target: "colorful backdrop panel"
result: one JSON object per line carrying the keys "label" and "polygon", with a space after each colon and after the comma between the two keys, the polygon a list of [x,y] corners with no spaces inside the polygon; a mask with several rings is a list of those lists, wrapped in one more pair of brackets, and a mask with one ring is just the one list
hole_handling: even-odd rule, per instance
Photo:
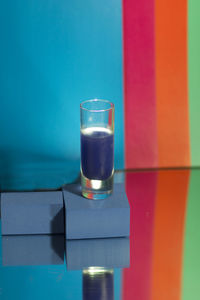
{"label": "colorful backdrop panel", "polygon": [[154,230],[152,264],[152,294],[151,299],[154,300],[180,300],[181,296],[183,255],[183,247],[186,209],[189,181],[189,170],[170,170],[168,171],[162,171],[158,172],[157,190],[155,206]]}
{"label": "colorful backdrop panel", "polygon": [[189,105],[190,111],[190,132],[191,154],[191,165],[196,166],[200,166],[200,120],[199,116],[200,108],[200,33],[199,35],[200,21],[199,15],[200,9],[200,2],[197,0],[188,0],[188,55],[189,61],[188,59],[189,67],[189,93],[190,107]]}
{"label": "colorful backdrop panel", "polygon": [[188,106],[188,93],[187,70],[187,0],[164,0],[166,1],[155,0],[155,36],[156,46],[155,50],[156,64],[156,92],[157,114],[158,148],[158,167],[179,166],[190,166],[189,141],[189,129]]}
{"label": "colorful backdrop panel", "polygon": [[125,300],[131,299],[160,300],[176,300],[199,299],[200,295],[199,282],[200,267],[199,260],[200,243],[199,232],[199,220],[198,216],[199,208],[199,201],[200,190],[199,186],[200,174],[199,170],[163,170],[151,172],[135,172],[126,174],[126,190],[131,209],[131,218],[130,253],[131,257],[130,268],[123,270],[122,299]]}
{"label": "colorful backdrop panel", "polygon": [[200,38],[198,32],[200,25],[198,14],[200,8],[197,0],[193,1],[189,0],[163,1],[158,0],[150,1],[138,1],[123,0],[124,68],[125,126],[125,160],[127,169],[138,168],[161,167],[200,166],[200,121],[199,117],[200,103],[200,87],[199,83],[200,73]]}
{"label": "colorful backdrop panel", "polygon": [[189,192],[188,199],[187,208],[185,229],[184,250],[183,272],[182,281],[182,300],[196,299],[200,299],[200,287],[199,283],[200,273],[200,261],[199,257],[200,253],[200,233],[199,235],[200,223],[199,213],[200,209],[200,203],[199,199],[200,195],[200,170],[193,170],[191,173]]}
{"label": "colorful backdrop panel", "polygon": [[[200,73],[200,38],[198,33],[200,22],[198,17],[199,5],[198,0],[163,0],[143,0],[139,2],[135,0],[112,1],[108,3],[104,0],[97,3],[91,0],[84,2],[78,0],[72,1],[28,1],[12,1],[12,6],[6,2],[1,4],[0,14],[1,38],[0,60],[1,64],[0,73],[1,87],[0,91],[1,107],[0,130],[0,177],[1,189],[55,188],[66,182],[75,180],[79,175],[80,154],[79,129],[79,104],[82,99],[96,98],[105,98],[114,102],[116,107],[115,130],[115,169],[124,169],[124,147],[126,169],[141,168],[188,166],[200,166],[200,121],[198,113],[200,109],[200,87],[199,83]],[[123,112],[123,77],[124,79],[124,99],[125,115]],[[124,61],[124,70],[121,68]]]}
{"label": "colorful backdrop panel", "polygon": [[154,11],[154,0],[142,0],[138,2],[137,0],[123,0],[123,9],[124,57],[124,78],[125,124],[125,164],[126,168],[139,168],[158,167],[157,146],[156,111],[155,86],[155,39],[154,24],[155,20]]}
{"label": "colorful backdrop panel", "polygon": [[130,232],[130,268],[124,269],[123,274],[122,297],[123,300],[130,300],[134,299],[147,300],[151,300],[152,266],[153,233],[154,217],[157,182],[157,172],[149,172],[145,173],[126,173],[126,191],[130,206],[131,211]]}

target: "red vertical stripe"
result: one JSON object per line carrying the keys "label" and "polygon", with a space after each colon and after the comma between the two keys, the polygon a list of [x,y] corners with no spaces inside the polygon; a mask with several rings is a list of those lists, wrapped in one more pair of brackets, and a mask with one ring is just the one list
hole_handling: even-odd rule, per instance
{"label": "red vertical stripe", "polygon": [[152,300],[181,300],[181,294],[182,265],[183,251],[183,242],[186,204],[189,180],[189,170],[174,170],[165,172],[161,171],[158,175],[158,187],[155,208],[155,214],[153,258],[153,269]]}
{"label": "red vertical stripe", "polygon": [[154,207],[154,203],[156,195],[156,188],[157,176],[156,172],[151,172],[147,173],[128,173],[126,177],[126,186],[127,196],[129,200],[131,211],[130,245],[130,268],[123,271],[123,289],[122,287],[123,300],[131,300],[135,299],[140,300],[146,300],[150,299],[150,289],[152,269],[151,270],[152,262],[152,247],[153,229]]}
{"label": "red vertical stripe", "polygon": [[157,167],[157,148],[156,125],[156,111],[155,88],[155,81],[154,34],[154,0],[123,0],[123,25],[124,47],[124,82],[125,104],[125,162],[126,168]]}
{"label": "red vertical stripe", "polygon": [[187,0],[162,0],[164,1],[156,0],[155,3],[155,12],[156,52],[156,87],[157,109],[158,142],[159,166],[163,167],[172,166],[190,166],[189,140],[189,128],[188,105],[188,93],[187,70]]}

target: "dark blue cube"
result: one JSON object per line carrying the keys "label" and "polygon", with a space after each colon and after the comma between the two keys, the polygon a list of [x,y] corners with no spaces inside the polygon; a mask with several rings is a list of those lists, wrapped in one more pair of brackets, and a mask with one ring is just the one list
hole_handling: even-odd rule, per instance
{"label": "dark blue cube", "polygon": [[61,191],[55,191],[50,192],[29,192],[7,193],[1,193],[1,208],[2,230],[2,235],[12,235],[35,234],[59,234],[64,233],[64,220],[63,197]]}
{"label": "dark blue cube", "polygon": [[128,200],[126,196],[125,190],[123,184],[114,184],[114,190],[112,195],[107,198],[103,200],[90,200],[82,197],[81,194],[80,185],[68,185],[64,186],[63,190],[65,209],[66,223],[65,225],[66,239],[80,239],[97,238],[120,237],[125,237],[129,236],[130,230],[130,209]]}

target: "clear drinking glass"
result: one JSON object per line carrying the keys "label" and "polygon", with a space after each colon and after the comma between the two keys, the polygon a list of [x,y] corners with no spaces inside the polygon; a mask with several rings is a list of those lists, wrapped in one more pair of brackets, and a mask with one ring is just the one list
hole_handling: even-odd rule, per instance
{"label": "clear drinking glass", "polygon": [[95,99],[85,101],[80,104],[81,124],[81,175],[82,195],[87,198],[92,199],[104,199],[112,193],[113,185],[114,163],[114,104],[106,100]]}

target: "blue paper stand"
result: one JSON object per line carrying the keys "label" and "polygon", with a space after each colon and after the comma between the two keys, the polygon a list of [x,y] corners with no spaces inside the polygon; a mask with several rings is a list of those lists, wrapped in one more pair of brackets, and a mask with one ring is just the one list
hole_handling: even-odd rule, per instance
{"label": "blue paper stand", "polygon": [[66,216],[65,229],[66,239],[77,239],[100,238],[121,237],[125,237],[129,236],[130,232],[130,209],[128,200],[126,196],[125,190],[123,184],[114,184],[113,194],[107,198],[103,200],[90,200],[82,197],[81,194],[80,185],[67,185],[63,187],[63,191],[65,210],[65,218]]}
{"label": "blue paper stand", "polygon": [[1,193],[1,208],[2,230],[2,235],[17,235],[40,234],[60,234],[65,233],[66,239],[79,239],[100,238],[123,237],[128,237],[130,233],[130,208],[123,184],[114,184],[114,189],[112,195],[103,200],[90,200],[82,197],[81,192],[80,184],[65,185],[62,191],[40,192]]}
{"label": "blue paper stand", "polygon": [[1,211],[2,231],[2,235],[42,234],[59,234],[64,233],[64,220],[63,197],[61,191],[53,191],[49,192],[35,192],[1,193]]}

